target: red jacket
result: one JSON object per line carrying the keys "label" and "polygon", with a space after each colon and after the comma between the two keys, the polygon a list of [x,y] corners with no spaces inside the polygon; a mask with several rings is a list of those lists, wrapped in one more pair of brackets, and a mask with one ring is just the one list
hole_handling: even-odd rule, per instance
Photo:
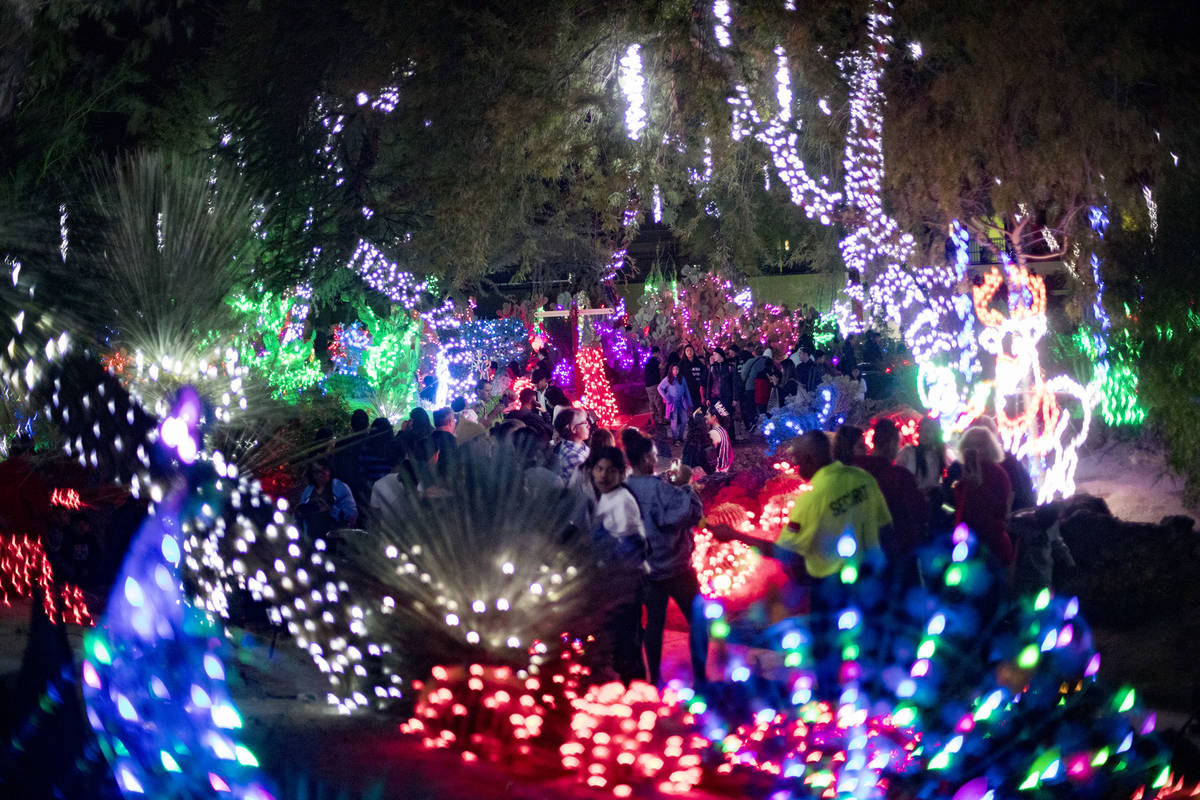
{"label": "red jacket", "polygon": [[893,535],[891,539],[882,541],[881,545],[889,558],[910,555],[924,538],[929,514],[928,502],[917,486],[915,478],[907,469],[896,465],[880,456],[862,456],[854,459],[854,464],[871,474],[878,484],[893,519]]}
{"label": "red jacket", "polygon": [[1012,564],[1015,554],[1011,540],[1007,533],[1008,501],[1012,490],[1010,481],[1004,470],[997,464],[985,462],[981,465],[983,474],[982,482],[976,484],[964,477],[955,484],[954,491],[956,514],[956,524],[965,522],[970,529],[998,560],[1007,565]]}

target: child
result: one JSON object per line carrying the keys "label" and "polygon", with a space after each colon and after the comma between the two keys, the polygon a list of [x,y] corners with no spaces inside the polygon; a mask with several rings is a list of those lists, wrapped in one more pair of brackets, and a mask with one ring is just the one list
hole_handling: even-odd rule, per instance
{"label": "child", "polygon": [[592,519],[592,534],[605,552],[604,562],[613,570],[613,579],[630,581],[631,591],[618,593],[620,599],[609,613],[606,628],[612,645],[613,665],[621,680],[627,684],[634,680],[645,680],[645,667],[642,661],[640,643],[642,606],[647,546],[643,523],[636,499],[625,485],[626,463],[624,455],[616,447],[605,447],[592,454],[591,479],[596,498]]}

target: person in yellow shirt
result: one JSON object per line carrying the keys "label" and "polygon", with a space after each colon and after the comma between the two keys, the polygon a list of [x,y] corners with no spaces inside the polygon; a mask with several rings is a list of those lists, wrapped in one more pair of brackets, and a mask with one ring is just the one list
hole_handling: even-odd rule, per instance
{"label": "person in yellow shirt", "polygon": [[866,471],[834,461],[828,436],[820,431],[811,431],[796,439],[792,447],[792,459],[800,475],[811,482],[812,490],[797,495],[789,520],[775,543],[740,533],[728,526],[716,526],[711,532],[721,541],[740,541],[785,564],[795,584],[807,584],[809,607],[807,619],[815,662],[818,694],[827,699],[837,696],[840,685],[852,675],[862,680],[869,677],[863,665],[844,673],[844,658],[853,663],[859,656],[848,655],[844,645],[857,641],[857,632],[866,616],[881,613],[886,597],[879,579],[884,576],[885,558],[880,543],[892,521],[883,496],[874,478]]}
{"label": "person in yellow shirt", "polygon": [[724,541],[740,541],[759,550],[765,556],[775,558],[790,565],[801,558],[805,572],[816,580],[838,574],[847,563],[882,562],[881,532],[893,523],[884,498],[874,478],[864,470],[834,461],[828,437],[822,431],[809,431],[794,441],[791,457],[800,476],[811,482],[812,490],[797,494],[789,520],[777,540],[773,542],[740,533],[729,526],[717,526],[711,530],[717,539]]}

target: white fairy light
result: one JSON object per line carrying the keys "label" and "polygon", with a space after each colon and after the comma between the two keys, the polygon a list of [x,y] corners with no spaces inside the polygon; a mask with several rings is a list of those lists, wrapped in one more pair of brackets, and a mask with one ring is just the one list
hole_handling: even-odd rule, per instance
{"label": "white fairy light", "polygon": [[777,85],[776,94],[779,105],[779,119],[784,122],[790,121],[792,114],[791,108],[793,99],[791,87],[788,58],[782,46],[777,46],[774,51],[777,59],[777,67],[775,75]]}
{"label": "white fairy light", "polygon": [[653,206],[652,210],[654,222],[657,224],[662,222],[662,200],[661,191],[659,185],[655,184],[653,187]]}
{"label": "white fairy light", "polygon": [[640,53],[641,44],[630,44],[620,62],[619,86],[627,101],[625,119],[628,138],[635,141],[639,140],[642,132],[646,128],[647,117],[645,109],[645,80],[642,73],[642,61]]}
{"label": "white fairy light", "polygon": [[65,263],[67,259],[69,248],[69,222],[68,212],[66,204],[60,204],[60,245],[59,249],[62,260]]}
{"label": "white fairy light", "polygon": [[1143,194],[1147,208],[1150,228],[1150,235],[1152,240],[1156,236],[1158,228],[1158,209],[1156,201],[1153,198],[1152,189],[1148,186],[1143,186]]}
{"label": "white fairy light", "polygon": [[730,6],[727,0],[715,0],[713,7],[713,13],[718,22],[714,25],[714,34],[719,45],[723,48],[727,48],[731,46],[732,42],[728,28],[732,25],[732,18],[730,10]]}
{"label": "white fairy light", "polygon": [[393,301],[409,308],[414,307],[430,287],[429,281],[419,279],[411,273],[401,269],[398,263],[391,261],[375,246],[365,240],[360,240],[348,264],[349,268],[363,278],[371,288],[383,294]]}

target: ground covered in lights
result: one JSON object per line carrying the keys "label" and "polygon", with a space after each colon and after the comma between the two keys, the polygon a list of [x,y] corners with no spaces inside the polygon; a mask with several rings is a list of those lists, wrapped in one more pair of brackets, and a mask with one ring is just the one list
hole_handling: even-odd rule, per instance
{"label": "ground covered in lights", "polygon": [[[232,695],[245,720],[243,738],[257,754],[280,798],[530,798],[595,797],[612,795],[584,788],[574,776],[564,774],[552,754],[537,751],[494,763],[465,763],[457,751],[424,750],[416,736],[399,735],[403,715],[360,714],[353,717],[338,716],[323,700],[327,685],[310,660],[283,638],[273,643],[269,632],[231,628],[235,657],[226,670]],[[1160,729],[1176,727],[1185,719],[1196,669],[1189,655],[1200,632],[1200,621],[1164,620],[1161,625],[1114,629],[1094,627],[1096,642],[1104,657],[1104,675],[1108,684],[1132,683],[1158,715]],[[1081,489],[1105,496],[1117,516],[1154,522],[1168,514],[1184,512],[1177,483],[1155,469],[1162,459],[1153,451],[1126,443],[1094,451],[1081,464]],[[31,616],[28,601],[18,601],[0,611],[0,676],[14,674],[19,667]],[[689,674],[684,620],[671,605],[665,644],[664,675]],[[72,627],[68,637],[77,656],[84,651],[80,629]],[[745,650],[746,661],[772,658],[770,652]],[[710,653],[710,674],[721,674],[715,647]],[[715,796],[694,788],[688,797]],[[1129,474],[1132,463],[1141,467]]]}

